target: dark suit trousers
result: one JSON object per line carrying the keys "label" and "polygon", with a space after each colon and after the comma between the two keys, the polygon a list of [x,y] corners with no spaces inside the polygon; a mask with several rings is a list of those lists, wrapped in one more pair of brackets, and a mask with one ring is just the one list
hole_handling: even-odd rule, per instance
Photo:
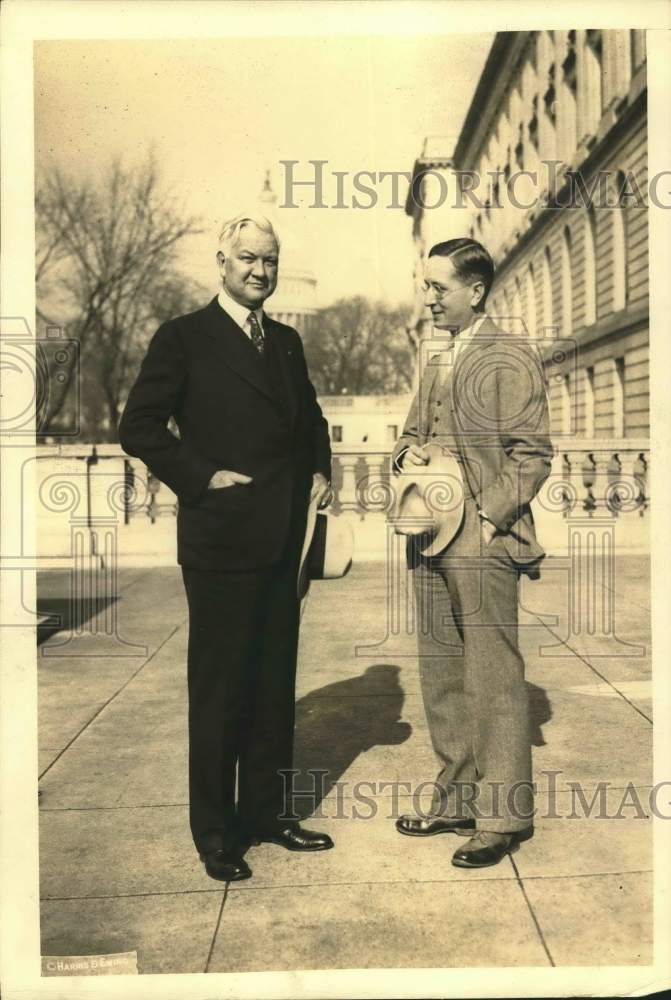
{"label": "dark suit trousers", "polygon": [[[285,813],[285,782],[279,771],[292,768],[295,701],[295,680],[299,615],[297,592],[298,535],[293,533],[282,560],[268,568],[251,571],[206,571],[182,568],[189,609],[188,682],[189,710],[189,772],[191,832],[198,850],[235,847],[238,837],[248,831],[269,831],[287,826],[278,818]],[[236,764],[238,772],[238,800],[236,809]]]}
{"label": "dark suit trousers", "polygon": [[415,557],[413,575],[417,606],[421,687],[432,743],[440,762],[432,806],[434,815],[474,816],[479,829],[501,832],[520,830],[530,824],[533,801],[531,790],[531,753],[527,690],[524,678],[524,663],[518,647],[518,572],[498,536],[487,547],[482,539],[475,500],[466,499],[465,516],[460,533],[443,554],[432,558]]}

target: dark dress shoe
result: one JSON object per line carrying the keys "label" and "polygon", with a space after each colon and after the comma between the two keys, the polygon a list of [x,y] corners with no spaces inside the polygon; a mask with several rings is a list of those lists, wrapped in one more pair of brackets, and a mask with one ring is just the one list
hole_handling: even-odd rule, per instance
{"label": "dark dress shoe", "polygon": [[334,847],[334,842],[328,835],[304,829],[295,824],[280,831],[273,831],[265,833],[259,833],[252,838],[252,843],[258,844],[262,842],[273,843],[283,847],[287,850],[305,852],[326,850]]}
{"label": "dark dress shoe", "polygon": [[497,833],[485,831],[478,831],[463,848],[458,849],[453,855],[452,864],[457,867],[473,869],[496,865],[508,854],[515,850],[520,843],[529,839],[533,836],[533,827],[529,827],[524,830],[512,833]]}
{"label": "dark dress shoe", "polygon": [[395,823],[397,831],[407,836],[424,837],[432,836],[443,833],[456,833],[466,837],[475,831],[475,821],[471,818],[462,819],[445,817],[434,817],[422,818],[409,815],[403,815]]}
{"label": "dark dress shoe", "polygon": [[200,859],[204,862],[206,871],[211,878],[221,881],[236,881],[248,879],[252,876],[252,871],[242,857],[233,853],[220,849],[216,849],[199,854]]}

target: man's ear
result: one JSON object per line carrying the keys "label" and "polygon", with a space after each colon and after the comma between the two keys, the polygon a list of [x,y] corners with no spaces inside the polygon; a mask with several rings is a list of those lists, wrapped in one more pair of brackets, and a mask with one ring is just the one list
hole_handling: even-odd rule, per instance
{"label": "man's ear", "polygon": [[219,250],[216,255],[216,258],[218,263],[220,267],[224,264],[225,260],[225,256],[221,250]]}
{"label": "man's ear", "polygon": [[478,308],[482,301],[485,293],[485,289],[484,282],[480,281],[473,283],[473,292],[470,305],[474,310]]}

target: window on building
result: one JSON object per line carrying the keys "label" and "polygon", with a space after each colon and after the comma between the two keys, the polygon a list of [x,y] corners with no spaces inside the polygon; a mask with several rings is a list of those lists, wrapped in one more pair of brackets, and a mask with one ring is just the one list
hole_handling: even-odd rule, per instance
{"label": "window on building", "polygon": [[536,338],[537,334],[537,320],[536,299],[534,273],[533,264],[528,265],[525,281],[526,315],[525,318],[529,337]]}
{"label": "window on building", "polygon": [[614,360],[613,383],[613,436],[617,438],[624,438],[624,412],[625,362],[624,357],[616,357]]}
{"label": "window on building", "polygon": [[577,67],[576,44],[576,30],[573,29],[567,32],[566,50],[562,65],[563,78],[574,97],[577,93]]}
{"label": "window on building", "polygon": [[584,325],[589,326],[596,322],[597,317],[596,296],[596,247],[595,230],[596,226],[593,206],[585,213],[583,230],[584,236],[584,266],[583,270],[584,290]]}
{"label": "window on building", "polygon": [[524,170],[524,126],[522,122],[519,122],[517,141],[514,151],[516,164],[520,170]]}
{"label": "window on building", "polygon": [[562,154],[567,161],[571,159],[577,143],[577,67],[576,44],[576,30],[570,30],[567,35],[566,52],[562,65],[562,102],[561,106],[562,118]]}
{"label": "window on building", "polygon": [[394,424],[391,424],[386,426],[386,442],[389,444],[393,444],[397,441],[398,437],[398,425]]}
{"label": "window on building", "polygon": [[583,432],[585,437],[590,438],[594,438],[595,428],[594,384],[594,367],[590,366],[585,369],[584,376],[584,425]]}
{"label": "window on building", "polygon": [[343,429],[342,425],[333,425],[331,428],[331,438],[332,442],[337,443],[341,443],[343,439]]}
{"label": "window on building", "polygon": [[509,320],[511,314],[511,310],[508,295],[504,288],[502,294],[501,309],[502,311],[499,317],[503,319]]}
{"label": "window on building", "polygon": [[506,153],[506,161],[504,165],[503,172],[504,181],[507,183],[509,180],[512,172],[511,165],[511,149],[508,145]]}
{"label": "window on building", "polygon": [[646,61],[646,31],[637,29],[630,31],[631,59],[632,74]]}
{"label": "window on building", "polygon": [[562,378],[562,410],[561,414],[562,426],[562,434],[568,436],[572,433],[572,410],[571,387],[571,381],[570,374],[565,373]]}
{"label": "window on building", "polygon": [[553,127],[556,125],[556,95],[555,72],[555,64],[553,61],[548,68],[548,77],[546,89],[543,98],[545,110],[548,117]]}
{"label": "window on building", "polygon": [[528,134],[530,142],[536,152],[539,150],[538,117],[538,95],[533,96],[531,108],[531,116],[528,123]]}
{"label": "window on building", "polygon": [[514,289],[511,307],[510,327],[512,332],[516,334],[521,332],[521,319],[522,313],[520,289],[518,280],[515,279]]}
{"label": "window on building", "polygon": [[500,208],[500,183],[498,171],[492,187],[492,205],[496,208]]}
{"label": "window on building", "polygon": [[603,109],[603,44],[601,31],[597,29],[588,29],[585,33],[586,87],[590,111],[590,118],[589,127],[591,131],[595,132],[600,120]]}
{"label": "window on building", "polygon": [[552,266],[551,253],[549,247],[545,247],[542,259],[541,268],[542,290],[542,315],[541,319],[542,335],[546,338],[550,338],[554,336],[554,316],[552,290]]}
{"label": "window on building", "polygon": [[571,337],[573,330],[573,318],[572,314],[573,306],[572,256],[572,241],[569,227],[565,226],[562,234],[561,287],[562,319],[562,332],[564,337]]}
{"label": "window on building", "polygon": [[626,181],[622,171],[618,171],[616,180],[617,204],[611,211],[612,227],[613,310],[617,311],[625,308],[628,300],[627,287],[627,261],[626,244],[627,240],[626,225],[626,209],[623,203],[623,193]]}

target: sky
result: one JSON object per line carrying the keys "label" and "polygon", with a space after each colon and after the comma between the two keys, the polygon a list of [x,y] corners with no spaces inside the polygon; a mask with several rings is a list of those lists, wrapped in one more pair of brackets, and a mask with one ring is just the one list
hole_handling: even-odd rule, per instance
{"label": "sky", "polygon": [[[166,186],[177,195],[187,212],[201,216],[205,232],[183,246],[182,269],[206,286],[216,290],[216,236],[222,220],[256,205],[267,169],[279,198],[276,211],[286,264],[310,266],[318,281],[318,301],[323,306],[342,296],[361,294],[393,304],[411,301],[413,254],[410,219],[401,208],[391,208],[390,180],[377,183],[378,205],[367,209],[353,209],[353,175],[360,171],[411,171],[426,136],[444,136],[440,148],[451,154],[494,35],[479,35],[274,37],[165,41],[48,41],[35,44],[36,170],[44,170],[54,163],[78,175],[97,176],[116,155],[130,165],[154,151]],[[346,171],[343,186],[345,208],[308,208],[313,196],[308,188],[295,188],[297,208],[282,208],[286,178],[282,160],[296,160],[295,179],[312,179],[314,159],[324,160],[324,201],[331,207],[338,201],[334,171]],[[401,181],[402,203],[407,184]]]}

